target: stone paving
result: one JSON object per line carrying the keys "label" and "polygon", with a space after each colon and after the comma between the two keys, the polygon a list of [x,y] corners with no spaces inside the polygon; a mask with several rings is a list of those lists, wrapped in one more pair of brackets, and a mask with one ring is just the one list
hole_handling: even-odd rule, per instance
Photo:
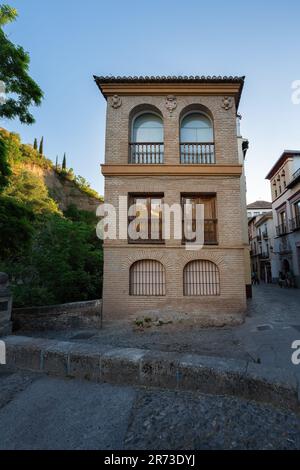
{"label": "stone paving", "polygon": [[[155,389],[133,385],[116,385],[68,379],[60,379],[30,372],[11,372],[4,367],[0,369],[0,449],[144,449],[148,450],[213,449],[300,449],[300,415],[283,407],[277,408],[265,399],[261,403],[250,401],[249,397],[220,395],[221,392]],[[248,314],[245,324],[230,328],[201,329],[195,326],[169,324],[137,330],[133,325],[117,324],[106,324],[101,331],[86,330],[62,332],[36,332],[36,336],[69,341],[54,343],[81,350],[110,347],[119,348],[141,348],[141,354],[159,355],[180,353],[180,357],[192,357],[181,353],[191,353],[212,356],[204,360],[209,363],[220,360],[213,356],[223,356],[224,368],[231,360],[247,364],[247,373],[278,380],[285,384],[285,374],[291,374],[299,392],[300,366],[294,366],[291,361],[291,343],[300,338],[300,290],[282,290],[276,286],[256,286],[254,290],[254,298],[249,303]],[[47,346],[48,350],[55,353],[55,348]]]}
{"label": "stone paving", "polygon": [[86,381],[57,379],[31,373],[0,372],[0,449],[10,450],[27,449],[100,449],[107,450],[128,449],[162,450],[241,449],[300,449],[300,418],[295,413],[241,399],[221,396],[213,396],[191,392],[158,390],[93,383]]}
{"label": "stone paving", "polygon": [[[35,336],[82,342],[93,344],[177,352],[240,359],[261,363],[263,365],[283,369],[288,368],[298,376],[300,372],[300,366],[294,366],[291,361],[292,350],[291,346],[292,342],[300,338],[300,289],[282,289],[275,285],[262,285],[253,287],[253,299],[248,302],[248,309],[245,324],[234,327],[212,328],[200,328],[196,325],[174,324],[165,324],[161,326],[151,326],[147,328],[139,328],[132,324],[120,322],[116,323],[104,321],[103,330],[60,331],[34,332]],[[28,332],[28,336],[33,336],[33,332]],[[19,334],[26,335],[26,331]]]}

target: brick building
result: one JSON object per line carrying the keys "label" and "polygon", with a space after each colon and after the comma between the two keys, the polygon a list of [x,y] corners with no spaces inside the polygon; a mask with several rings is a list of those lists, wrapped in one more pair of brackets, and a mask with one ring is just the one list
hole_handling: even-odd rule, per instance
{"label": "brick building", "polygon": [[[247,143],[239,134],[237,127],[237,111],[244,83],[244,77],[95,77],[96,82],[107,103],[105,162],[101,169],[105,179],[105,201],[118,208],[120,195],[127,198],[128,204],[143,200],[148,208],[150,234],[148,240],[137,240],[129,238],[104,240],[104,269],[103,310],[104,318],[132,319],[143,316],[167,317],[172,319],[187,318],[206,324],[218,325],[241,322],[246,306],[246,290],[250,288],[250,269],[245,188],[244,165]],[[164,215],[161,210],[162,203],[186,205],[201,203],[204,208],[204,247],[199,250],[187,250],[184,239],[175,239],[172,229],[170,239],[164,239],[161,228],[164,222]],[[118,212],[118,218],[127,222],[127,213]],[[157,228],[158,236],[152,238],[152,228]]]}

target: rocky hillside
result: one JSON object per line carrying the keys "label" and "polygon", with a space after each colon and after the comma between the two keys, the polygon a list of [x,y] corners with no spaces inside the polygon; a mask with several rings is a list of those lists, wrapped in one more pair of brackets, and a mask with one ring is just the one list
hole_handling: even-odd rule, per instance
{"label": "rocky hillside", "polygon": [[64,211],[71,205],[75,205],[79,210],[91,211],[95,212],[97,208],[102,201],[101,198],[97,198],[94,196],[88,194],[82,190],[71,180],[62,176],[52,168],[42,167],[33,162],[23,163],[24,169],[43,179],[43,180],[49,191],[49,195],[56,201],[60,209]]}
{"label": "rocky hillside", "polygon": [[0,127],[0,137],[5,143],[8,150],[8,160],[16,180],[20,174],[25,173],[39,179],[41,183],[48,189],[49,197],[53,199],[57,204],[60,210],[65,211],[69,206],[74,205],[80,210],[90,211],[95,212],[97,208],[102,201],[102,199],[89,185],[82,177],[74,175],[73,169],[64,169],[60,166],[54,164],[30,145],[21,143],[19,135],[10,132]]}

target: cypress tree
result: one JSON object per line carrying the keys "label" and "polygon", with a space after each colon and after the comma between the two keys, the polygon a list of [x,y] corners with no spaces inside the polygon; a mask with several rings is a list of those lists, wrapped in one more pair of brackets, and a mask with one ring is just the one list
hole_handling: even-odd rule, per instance
{"label": "cypress tree", "polygon": [[39,152],[42,157],[43,155],[43,138],[42,136],[39,147]]}
{"label": "cypress tree", "polygon": [[62,165],[62,169],[65,170],[66,170],[66,153],[64,153],[64,155]]}
{"label": "cypress tree", "polygon": [[37,138],[35,138],[34,141],[34,145],[33,146],[34,150],[36,150],[37,152],[38,146]]}
{"label": "cypress tree", "polygon": [[56,161],[55,166],[56,170],[58,167],[58,156],[56,156]]}

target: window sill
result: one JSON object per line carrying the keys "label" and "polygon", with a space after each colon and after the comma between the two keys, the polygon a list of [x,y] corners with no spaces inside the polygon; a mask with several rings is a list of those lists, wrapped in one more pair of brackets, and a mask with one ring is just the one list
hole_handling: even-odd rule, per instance
{"label": "window sill", "polygon": [[165,245],[165,241],[155,240],[129,240],[128,238],[128,244],[148,245]]}

